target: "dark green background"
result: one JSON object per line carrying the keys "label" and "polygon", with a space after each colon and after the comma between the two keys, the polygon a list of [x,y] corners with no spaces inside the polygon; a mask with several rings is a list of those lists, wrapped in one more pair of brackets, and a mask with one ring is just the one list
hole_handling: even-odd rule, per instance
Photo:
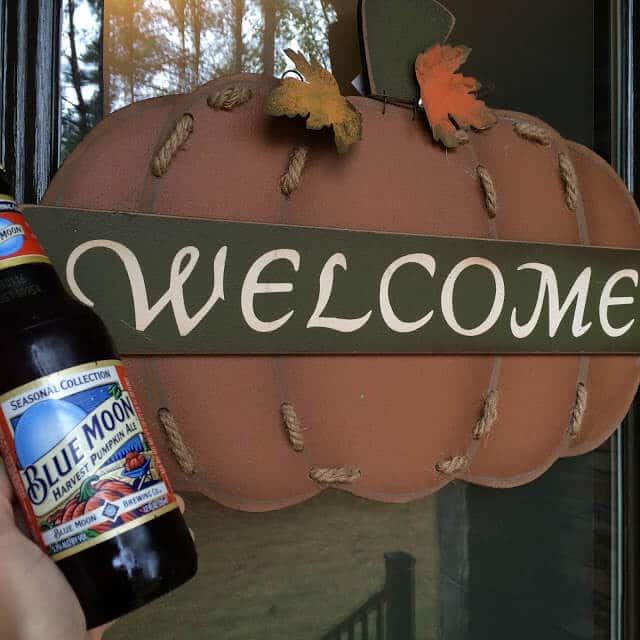
{"label": "dark green background", "polygon": [[[92,249],[77,261],[76,277],[81,290],[95,303],[97,312],[104,318],[123,353],[425,353],[636,352],[640,343],[640,326],[637,322],[624,336],[615,339],[606,335],[599,324],[598,307],[602,288],[613,272],[639,264],[640,252],[623,249],[609,249],[456,238],[445,238],[151,216],[29,207],[26,215],[63,276],[69,253],[88,240],[105,239],[122,243],[136,254],[145,278],[150,307],[168,290],[171,261],[182,247],[195,246],[200,252],[200,258],[184,289],[187,312],[193,316],[210,297],[213,287],[213,261],[220,247],[228,246],[224,289],[225,295],[189,335],[181,337],[169,304],[143,333],[136,331],[130,282],[120,258],[109,249]],[[457,263],[470,256],[484,257],[497,264],[503,274],[506,294],[502,315],[492,329],[478,337],[461,336],[449,327],[440,311],[440,296],[446,276]],[[575,339],[571,333],[574,305],[570,307],[555,338],[550,338],[547,301],[534,332],[528,338],[516,339],[509,328],[511,309],[517,306],[520,325],[531,317],[538,295],[540,279],[538,271],[517,271],[519,264],[538,262],[552,266],[557,276],[561,303],[585,266],[593,268],[585,318],[594,324],[584,336]],[[250,328],[242,315],[240,297],[243,282],[254,260],[272,249],[294,249],[302,255],[298,274],[287,260],[277,260],[262,271],[260,282],[293,282],[294,292],[254,295],[256,315],[264,322],[275,320],[294,309],[293,317],[280,329],[262,334]],[[463,272],[455,285],[454,308],[457,321],[465,328],[477,327],[488,316],[496,292],[493,276],[484,267],[474,266]],[[379,283],[388,266],[404,254],[427,253],[436,259],[436,274],[432,279],[420,265],[405,265],[395,273],[389,295],[397,316],[406,322],[415,321],[434,309],[434,316],[423,328],[411,333],[397,334],[386,325],[379,310]],[[341,333],[327,328],[306,328],[318,300],[319,277],[326,260],[338,251],[346,255],[348,271],[335,267],[333,293],[323,315],[357,319],[373,309],[369,323],[354,333]],[[613,327],[624,325],[639,312],[638,303],[610,308],[609,319]],[[634,296],[635,288],[628,278],[614,286],[614,296]]]}

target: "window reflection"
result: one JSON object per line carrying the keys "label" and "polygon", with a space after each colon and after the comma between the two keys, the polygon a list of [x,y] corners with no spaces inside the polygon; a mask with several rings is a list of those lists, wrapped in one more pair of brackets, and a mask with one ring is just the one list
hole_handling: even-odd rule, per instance
{"label": "window reflection", "polygon": [[[238,72],[282,74],[290,64],[282,51],[290,47],[315,57],[326,68],[332,68],[329,39],[338,17],[334,2],[327,0],[105,0],[104,4],[99,0],[64,0],[63,69],[63,155],[67,155],[103,115],[137,101],[161,95],[188,92],[213,78]],[[357,55],[357,37],[354,29],[352,41]],[[99,27],[104,10],[104,33]]]}
{"label": "window reflection", "polygon": [[190,91],[214,77],[239,72],[270,73],[281,74],[288,65],[282,52],[285,47],[300,49],[317,58],[323,65],[330,66],[327,32],[331,23],[335,21],[336,14],[329,0],[128,0],[106,0],[104,4],[105,20],[105,111],[110,111],[140,99],[169,93]]}
{"label": "window reflection", "polygon": [[102,56],[101,23],[102,0],[63,0],[64,17],[61,42],[62,46],[61,67],[61,121],[62,125],[61,150],[63,158],[69,154],[102,117],[103,112],[102,77]]}
{"label": "window reflection", "polygon": [[[402,550],[415,557],[415,604],[418,639],[470,640],[519,634],[519,638],[608,638],[616,623],[611,608],[616,598],[615,531],[615,458],[607,445],[586,457],[560,461],[536,483],[507,492],[453,484],[435,496],[407,505],[372,504],[344,494],[326,493],[312,501],[281,512],[254,514],[227,511],[198,495],[188,496],[190,525],[195,529],[201,556],[199,577],[170,596],[133,614],[113,628],[106,638],[211,638],[246,640],[253,638],[320,638],[346,621],[356,621],[355,638],[366,623],[370,637],[376,637],[377,607],[362,617],[363,603],[378,604],[386,581],[385,553]],[[104,32],[102,28],[102,0],[64,0],[62,75],[63,152],[66,156],[104,115],[135,101],[166,94],[189,91],[215,77],[239,71],[280,74],[289,66],[282,50],[289,46],[314,56],[336,76],[344,93],[354,93],[350,82],[361,72],[356,19],[357,0],[104,0]],[[498,88],[491,105],[522,109],[540,115],[569,137],[588,143],[593,138],[593,71],[581,61],[592,59],[593,19],[590,2],[571,0],[565,4],[516,2],[516,9],[502,0],[485,3],[482,12],[472,11],[470,0],[444,0],[458,18],[454,40],[475,48],[468,74],[486,78]],[[516,42],[540,32],[531,26],[534,20],[545,20],[546,54],[535,58]],[[571,44],[561,35],[571,30]],[[492,34],[501,33],[498,47]]]}
{"label": "window reflection", "polygon": [[194,530],[199,554],[198,577],[172,593],[128,615],[108,631],[104,640],[173,640],[179,638],[194,640],[375,640],[436,640],[442,637],[438,622],[439,594],[438,528],[434,497],[402,505],[368,501],[342,492],[328,491],[304,503],[279,511],[252,513],[229,510],[198,494],[185,494],[189,526]]}

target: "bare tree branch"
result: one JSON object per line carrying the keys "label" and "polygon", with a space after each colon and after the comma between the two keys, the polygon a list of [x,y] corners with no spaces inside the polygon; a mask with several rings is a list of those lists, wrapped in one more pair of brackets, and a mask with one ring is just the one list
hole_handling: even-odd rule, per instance
{"label": "bare tree branch", "polygon": [[68,16],[68,35],[70,46],[70,54],[68,58],[70,64],[72,84],[77,98],[77,104],[75,107],[78,113],[80,130],[83,135],[87,133],[90,128],[88,120],[88,109],[82,93],[82,80],[79,66],[78,59],[74,18],[75,10],[75,0],[68,0],[67,4]]}
{"label": "bare tree branch", "polygon": [[232,0],[234,13],[233,35],[234,45],[233,72],[238,73],[242,71],[243,47],[243,35],[242,31],[245,9],[245,0]]}

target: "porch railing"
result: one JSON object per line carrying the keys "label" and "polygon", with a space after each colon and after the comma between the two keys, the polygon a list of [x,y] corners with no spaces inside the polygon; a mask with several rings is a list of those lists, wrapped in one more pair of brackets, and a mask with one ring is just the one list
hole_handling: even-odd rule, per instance
{"label": "porch railing", "polygon": [[415,558],[406,552],[384,553],[385,567],[385,583],[382,589],[371,596],[348,616],[322,636],[322,640],[415,640]]}

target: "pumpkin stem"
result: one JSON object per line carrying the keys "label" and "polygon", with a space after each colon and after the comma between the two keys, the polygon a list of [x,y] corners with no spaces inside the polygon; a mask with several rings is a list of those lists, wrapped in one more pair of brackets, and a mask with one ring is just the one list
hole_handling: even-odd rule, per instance
{"label": "pumpkin stem", "polygon": [[97,491],[94,485],[100,478],[95,475],[90,477],[83,482],[81,486],[79,498],[79,502],[86,502],[91,498],[96,495]]}

